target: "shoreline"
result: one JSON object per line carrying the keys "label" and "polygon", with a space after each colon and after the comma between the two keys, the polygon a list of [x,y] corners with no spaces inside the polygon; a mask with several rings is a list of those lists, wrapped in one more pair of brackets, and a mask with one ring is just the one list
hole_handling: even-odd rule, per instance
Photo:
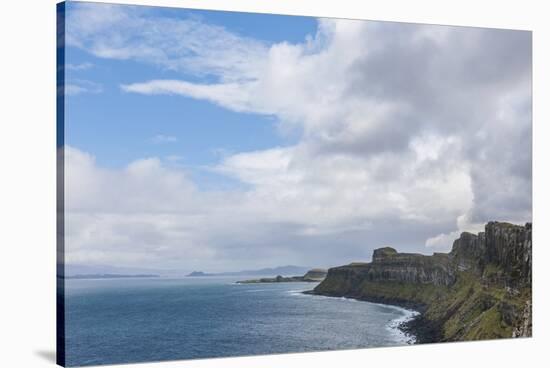
{"label": "shoreline", "polygon": [[412,344],[417,344],[443,342],[442,338],[441,327],[428,319],[424,316],[427,306],[423,304],[402,301],[385,298],[369,298],[354,296],[335,294],[333,295],[316,292],[313,290],[302,291],[303,294],[339,298],[347,298],[359,301],[397,307],[416,313],[415,315],[399,323],[396,328],[408,337],[412,338]]}

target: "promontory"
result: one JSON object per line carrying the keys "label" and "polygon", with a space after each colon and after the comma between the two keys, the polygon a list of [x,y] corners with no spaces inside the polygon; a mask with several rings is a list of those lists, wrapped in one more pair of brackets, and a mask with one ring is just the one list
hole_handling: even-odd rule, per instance
{"label": "promontory", "polygon": [[271,277],[256,279],[252,279],[240,281],[237,281],[238,284],[268,283],[291,282],[320,282],[326,277],[327,273],[326,269],[315,268],[310,270],[302,276],[292,276],[286,277],[279,275],[275,277]]}
{"label": "promontory", "polygon": [[454,242],[450,253],[435,253],[431,255],[400,253],[390,247],[375,249],[370,263],[355,263],[329,269],[326,278],[309,293],[328,296],[347,297],[362,300],[397,305],[417,310],[421,314],[401,327],[406,331],[415,335],[417,342],[461,341],[513,337],[526,337],[532,334],[531,270],[532,266],[532,227],[530,222],[523,226],[500,222],[488,222],[485,227],[485,231],[475,234],[464,232]]}

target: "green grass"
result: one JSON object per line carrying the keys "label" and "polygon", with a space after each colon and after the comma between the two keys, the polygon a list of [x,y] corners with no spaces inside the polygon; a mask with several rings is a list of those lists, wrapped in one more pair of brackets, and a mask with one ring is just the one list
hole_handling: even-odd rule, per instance
{"label": "green grass", "polygon": [[[429,283],[418,283],[391,281],[371,281],[373,269],[378,273],[378,278],[384,272],[372,267],[357,266],[345,266],[335,271],[317,287],[316,291],[329,295],[340,296],[344,295],[377,302],[405,305],[411,307],[423,307],[424,317],[428,324],[441,329],[441,340],[446,341],[463,341],[512,337],[514,326],[518,325],[527,302],[531,300],[531,287],[525,286],[519,290],[506,289],[504,279],[504,270],[494,265],[486,265],[481,276],[478,271],[464,271],[456,273],[456,281],[450,286],[440,286]],[[414,260],[429,268],[430,262],[435,262],[435,258],[425,257]],[[446,257],[442,257],[443,261],[447,261]]]}
{"label": "green grass", "polygon": [[495,267],[487,267],[483,279],[478,275],[465,271],[458,274],[457,281],[450,287],[438,286],[431,284],[416,284],[403,282],[383,281],[370,282],[364,281],[357,283],[344,275],[326,280],[323,284],[323,292],[338,292],[342,295],[351,295],[368,300],[398,304],[421,305],[428,306],[424,314],[425,318],[442,327],[443,341],[462,341],[512,337],[513,325],[502,316],[501,309],[506,308],[520,311],[531,296],[530,290],[524,290],[515,295],[510,293],[497,283],[492,285],[488,280],[501,271]]}
{"label": "green grass", "polygon": [[[457,341],[489,339],[507,337],[511,337],[513,328],[510,322],[505,319],[500,310],[504,308],[514,308],[519,311],[531,297],[530,290],[513,296],[500,286],[482,283],[480,278],[464,271],[459,276],[457,281],[445,296],[436,303],[431,304],[425,314],[428,319],[441,322],[443,327],[443,334],[444,340]],[[491,268],[488,272],[495,272]]]}

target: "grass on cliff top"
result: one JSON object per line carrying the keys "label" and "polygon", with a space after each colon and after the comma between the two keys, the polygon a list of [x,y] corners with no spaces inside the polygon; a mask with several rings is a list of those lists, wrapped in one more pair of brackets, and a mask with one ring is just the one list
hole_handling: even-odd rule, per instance
{"label": "grass on cliff top", "polygon": [[[372,299],[377,299],[381,302],[398,303],[410,303],[429,306],[424,314],[427,319],[435,322],[442,327],[443,341],[460,341],[477,340],[512,337],[513,327],[510,321],[505,318],[503,310],[510,310],[521,311],[531,296],[531,290],[521,290],[517,295],[506,290],[502,285],[489,283],[490,277],[484,277],[468,272],[460,272],[456,282],[452,287],[437,286],[430,284],[415,284],[400,282],[362,282],[360,288],[360,294]],[[488,276],[498,273],[499,269],[487,269]]]}
{"label": "grass on cliff top", "polygon": [[522,225],[514,224],[506,222],[504,222],[494,221],[494,223],[501,227],[514,228],[521,228],[524,226]]}
{"label": "grass on cliff top", "polygon": [[422,305],[429,305],[447,293],[447,288],[443,286],[438,286],[431,284],[414,284],[402,282],[363,282],[361,285],[361,293],[364,295],[368,295],[377,298],[389,300],[393,300],[399,302],[410,302]]}
{"label": "grass on cliff top", "polygon": [[428,323],[441,328],[442,341],[464,341],[512,337],[513,329],[526,306],[531,299],[531,288],[527,287],[517,290],[506,288],[502,277],[503,270],[493,265],[488,265],[482,274],[467,271],[459,272],[455,283],[449,287],[424,284],[390,281],[361,281],[363,276],[359,273],[351,274],[355,277],[336,277],[328,278],[315,288],[319,291],[331,295],[344,295],[377,302],[403,305],[411,307],[427,306],[423,317]]}

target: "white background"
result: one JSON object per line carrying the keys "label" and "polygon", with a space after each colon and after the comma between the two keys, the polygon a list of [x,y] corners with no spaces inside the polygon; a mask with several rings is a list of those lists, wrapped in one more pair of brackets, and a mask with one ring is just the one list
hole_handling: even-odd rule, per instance
{"label": "white background", "polygon": [[[54,367],[55,347],[55,48],[55,0],[13,1],[0,2],[0,297],[0,367]],[[200,1],[170,0],[135,0],[118,2],[244,11],[447,24],[533,30],[534,52],[534,289],[534,337],[530,339],[469,343],[454,343],[396,348],[384,348],[347,351],[145,364],[138,367],[209,367],[337,367],[343,364],[367,366],[446,367],[517,367],[548,366],[550,343],[550,304],[549,209],[549,166],[550,78],[550,11],[544,8],[545,1],[468,0],[452,1],[433,0],[335,1],[305,0],[204,0]]]}

